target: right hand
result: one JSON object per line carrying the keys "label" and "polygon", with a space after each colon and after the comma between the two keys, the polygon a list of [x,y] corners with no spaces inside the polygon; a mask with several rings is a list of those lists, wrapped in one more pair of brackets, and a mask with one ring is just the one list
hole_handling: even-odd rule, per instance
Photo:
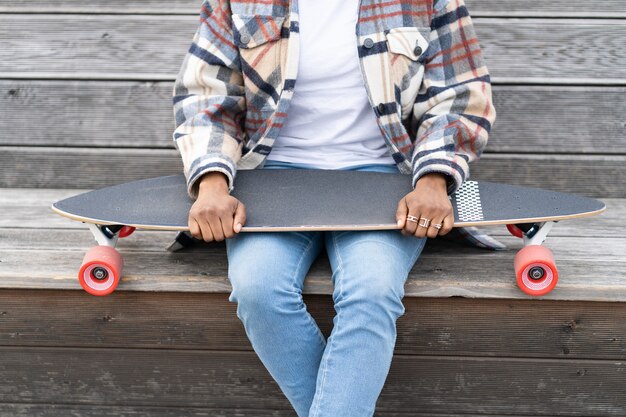
{"label": "right hand", "polygon": [[204,240],[205,242],[220,241],[232,237],[241,230],[246,220],[245,205],[229,194],[226,176],[220,172],[209,172],[201,177],[198,190],[198,197],[190,209],[188,220],[189,231],[195,238]]}

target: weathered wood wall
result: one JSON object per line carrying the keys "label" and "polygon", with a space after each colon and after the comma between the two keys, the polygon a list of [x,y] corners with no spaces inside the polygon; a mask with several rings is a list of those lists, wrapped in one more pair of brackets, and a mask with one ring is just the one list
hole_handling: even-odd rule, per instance
{"label": "weathered wood wall", "polygon": [[[111,0],[104,2],[81,0],[0,0],[0,381],[0,416],[129,416],[294,417],[289,404],[253,352],[229,296],[223,246],[198,247],[178,253],[163,253],[173,233],[142,232],[120,242],[127,264],[120,290],[107,298],[90,297],[78,289],[75,275],[86,248],[94,243],[89,231],[48,211],[50,202],[89,188],[182,171],[182,165],[172,142],[171,86],[195,28],[200,0]],[[522,244],[499,227],[490,230],[511,248],[498,253],[430,241],[406,284],[406,315],[399,319],[396,354],[376,415],[381,417],[438,416],[626,416],[626,259],[626,228],[622,226],[626,208],[626,1],[467,0],[493,79],[498,118],[487,150],[473,167],[472,177],[569,191],[602,198],[610,209],[598,218],[559,223],[548,240],[560,264],[560,286],[546,299],[532,300],[517,291],[512,279],[512,258]],[[327,337],[333,325],[329,263],[323,256],[313,265],[305,284],[305,301]]]}
{"label": "weathered wood wall", "polygon": [[[0,187],[94,187],[162,174],[178,173],[183,168],[172,141],[171,86],[197,23],[198,1],[109,2],[98,4],[86,1],[34,2],[1,0],[0,11],[0,108],[7,109],[0,121],[0,162],[4,168],[0,173]],[[603,2],[471,1],[466,2],[472,14],[493,80],[498,117],[486,153],[473,167],[472,177],[502,180],[525,185],[535,185],[601,197],[626,197],[626,103],[622,98],[626,90],[626,18],[626,7],[622,1]],[[587,166],[591,171],[571,170],[572,166]]]}

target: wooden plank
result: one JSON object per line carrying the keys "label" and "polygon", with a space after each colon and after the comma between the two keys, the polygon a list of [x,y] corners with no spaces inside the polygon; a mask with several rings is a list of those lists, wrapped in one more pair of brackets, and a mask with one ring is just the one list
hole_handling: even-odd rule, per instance
{"label": "wooden plank", "polygon": [[[530,17],[603,17],[611,18],[626,17],[626,5],[621,0],[595,1],[573,0],[574,1],[557,0],[546,2],[531,0],[467,0],[466,4],[473,16]],[[23,0],[0,0],[0,13],[96,13],[119,14],[198,14],[199,0],[151,0],[137,1],[110,0],[105,3],[94,3],[87,0],[70,0],[58,1],[53,5],[49,2],[38,0],[29,1]]]}
{"label": "wooden plank", "polygon": [[[271,410],[236,408],[226,408],[218,409],[214,408],[184,407],[116,406],[101,406],[66,404],[40,404],[0,403],[0,417],[124,417],[178,417],[182,416],[207,417],[295,417],[295,412],[288,410]],[[386,413],[380,416],[397,417],[407,416],[406,414]]]}
{"label": "wooden plank", "polygon": [[543,1],[531,0],[466,0],[466,4],[472,16],[524,17],[576,17],[580,18],[589,17],[599,18],[602,17],[611,18],[626,17],[626,4],[620,0],[611,0],[604,2],[598,1],[574,0],[570,1],[562,0]]}
{"label": "wooden plank", "polygon": [[[0,165],[4,168],[0,173],[0,186],[6,188],[97,188],[140,179],[177,174],[183,171],[182,161],[177,150],[163,149],[92,148],[19,147],[0,147]],[[601,198],[626,198],[626,155],[567,155],[553,154],[539,155],[485,153],[470,166],[470,178],[543,188]]]}
{"label": "wooden plank", "polygon": [[[523,244],[515,237],[502,237],[509,249],[502,251],[491,251],[441,240],[430,242],[411,272],[405,286],[405,294],[409,297],[445,297],[458,296],[475,298],[533,299],[516,288],[512,259]],[[155,291],[221,293],[230,292],[231,288],[227,275],[227,263],[223,243],[199,246],[173,253],[124,249],[133,243],[121,241],[118,247],[126,262],[118,291]],[[626,301],[626,282],[624,278],[626,262],[621,255],[626,249],[626,238],[581,238],[575,239],[554,237],[546,245],[554,251],[559,271],[559,284],[555,290],[541,298],[556,300]],[[4,249],[0,255],[0,288],[81,290],[77,280],[77,273],[86,249],[52,248],[47,250],[35,249]],[[304,292],[312,294],[331,294],[330,267],[326,257],[323,253],[312,266],[305,281]]]}
{"label": "wooden plank", "polygon": [[[25,145],[24,131],[28,132],[27,142],[28,146],[76,146],[174,148],[172,137],[174,126],[171,102],[172,82],[81,81],[37,80],[0,80],[0,108],[5,109],[5,117],[0,120],[0,131],[5,133],[0,139],[0,145]],[[487,148],[489,152],[501,152],[548,153],[552,152],[626,154],[626,101],[622,100],[626,92],[626,87],[524,86],[495,85],[494,100],[498,115]],[[46,123],[32,124],[33,117],[44,116]]]}
{"label": "wooden plank", "polygon": [[488,152],[559,153],[599,153],[606,154],[617,153],[626,154],[626,102],[622,99],[626,93],[626,88],[614,87],[536,86],[525,85],[521,86],[495,85],[493,96],[497,114],[487,147]]}
{"label": "wooden plank", "polygon": [[0,13],[79,13],[102,14],[164,14],[168,15],[177,14],[198,14],[200,9],[201,0],[109,0],[105,2],[94,2],[87,0],[59,0],[52,4],[44,0],[0,0]]}
{"label": "wooden plank", "polygon": [[[210,407],[215,408],[251,408],[289,410],[290,405],[274,381],[253,352],[191,351],[153,350],[149,352],[134,349],[2,348],[0,400],[14,402],[18,397],[21,402],[68,403],[97,405]],[[573,416],[622,416],[626,397],[622,384],[626,363],[618,361],[481,358],[399,355],[394,357],[388,377],[377,403],[379,411],[453,413],[482,413],[555,414]]]}
{"label": "wooden plank", "polygon": [[[198,16],[103,15],[81,15],[80,20],[73,15],[52,15],[13,14],[0,16],[0,41],[4,46],[0,52],[0,78],[140,79],[157,80],[175,79],[198,22]],[[620,46],[626,32],[626,22],[622,20],[520,19],[501,19],[475,18],[476,27],[491,75],[496,83],[524,82],[569,84],[573,83],[626,84],[626,50]]]}
{"label": "wooden plank", "polygon": [[[614,53],[626,33],[626,26],[624,20],[602,20],[506,19],[475,19],[476,31],[484,52],[486,62],[495,83],[531,82],[542,83],[577,84],[608,83],[617,84],[626,81],[626,69],[622,64],[624,60],[623,52]],[[603,61],[602,68],[596,68],[599,61]],[[615,71],[615,66],[619,66],[623,70]]]}
{"label": "wooden plank", "polygon": [[[253,351],[241,322],[236,316],[236,304],[228,301],[228,294],[118,292],[108,297],[92,297],[76,291],[22,290],[2,290],[0,294],[0,346],[118,348]],[[409,355],[476,356],[503,357],[626,360],[626,303],[568,302],[537,300],[471,300],[459,298],[424,298],[404,297],[405,314],[398,319],[395,353]],[[304,302],[326,337],[330,336],[335,313],[330,295],[304,294]]]}
{"label": "wooden plank", "polygon": [[[29,145],[123,147],[175,148],[172,138],[174,123],[172,104],[172,82],[134,82],[112,81],[31,81],[1,80],[0,85],[0,105],[6,117],[0,118],[0,129],[3,133],[0,140],[4,145]],[[32,123],[35,118],[41,118],[42,123]]]}
{"label": "wooden plank", "polygon": [[[229,409],[174,407],[150,407],[146,406],[138,407],[115,406],[111,407],[103,406],[93,406],[46,404],[38,404],[0,403],[0,417],[65,417],[69,416],[84,417],[178,417],[182,415],[200,417],[295,417],[295,412],[288,410],[235,409]],[[376,417],[487,417],[483,414],[441,414],[413,412],[404,413],[391,411],[377,412]],[[491,415],[488,417],[529,417],[509,414]],[[545,415],[541,417],[551,417]]]}

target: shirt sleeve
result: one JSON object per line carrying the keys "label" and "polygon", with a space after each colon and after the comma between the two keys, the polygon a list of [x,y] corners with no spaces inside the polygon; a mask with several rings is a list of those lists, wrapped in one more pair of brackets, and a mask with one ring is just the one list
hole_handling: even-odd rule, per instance
{"label": "shirt sleeve", "polygon": [[413,176],[412,183],[414,188],[419,178],[428,173],[437,172],[445,174],[448,182],[447,189],[448,196],[458,190],[469,175],[469,163],[479,158],[487,143],[490,130],[495,120],[496,113],[492,101],[490,77],[484,62],[480,46],[468,11],[463,0],[437,0],[434,6],[429,41],[424,60],[424,78],[413,107],[411,127],[416,136],[412,158]]}
{"label": "shirt sleeve", "polygon": [[189,196],[196,200],[198,193],[198,179],[207,172],[218,171],[226,175],[229,191],[232,191],[236,172],[237,163],[242,154],[243,136],[243,121],[245,117],[246,106],[239,52],[233,40],[230,8],[227,2],[216,0],[204,0],[201,6],[200,21],[190,47],[187,51],[173,87],[173,106],[175,125],[173,140],[182,158]]}

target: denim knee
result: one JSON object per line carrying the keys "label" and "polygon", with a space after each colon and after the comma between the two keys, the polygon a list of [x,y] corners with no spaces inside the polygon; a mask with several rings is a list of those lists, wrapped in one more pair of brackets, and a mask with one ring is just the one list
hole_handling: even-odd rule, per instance
{"label": "denim knee", "polygon": [[402,300],[404,296],[404,283],[406,279],[406,273],[390,265],[381,263],[374,265],[365,263],[343,272],[350,276],[345,277],[340,289],[335,288],[336,303],[354,303],[362,305],[365,312],[378,312],[382,310],[398,318],[406,312]]}
{"label": "denim knee", "polygon": [[232,290],[228,300],[237,303],[237,315],[241,316],[244,311],[254,314],[264,315],[282,311],[286,309],[292,310],[296,310],[303,304],[303,300],[302,296],[295,288],[291,288],[289,284],[281,282],[277,277],[281,272],[270,269],[265,269],[260,266],[252,267],[248,264],[238,266],[229,268],[229,279],[231,283]]}

